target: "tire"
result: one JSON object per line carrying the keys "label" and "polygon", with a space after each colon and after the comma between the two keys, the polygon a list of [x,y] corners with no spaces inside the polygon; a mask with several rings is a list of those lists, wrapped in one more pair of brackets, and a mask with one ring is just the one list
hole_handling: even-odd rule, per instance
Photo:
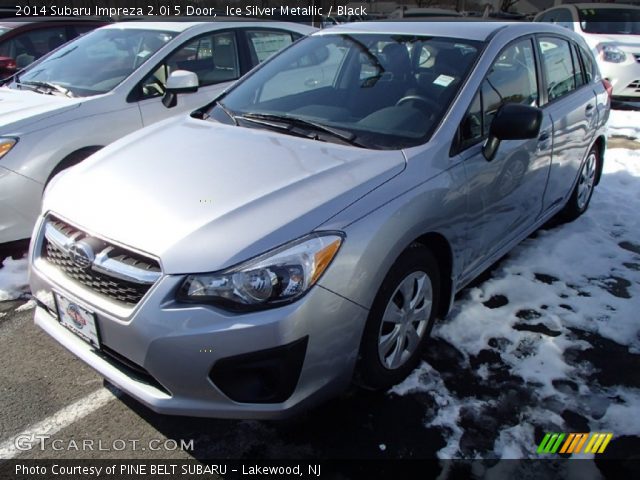
{"label": "tire", "polygon": [[[425,342],[429,336],[438,308],[440,296],[440,280],[438,264],[431,252],[423,246],[413,245],[398,258],[387,274],[375,298],[369,314],[361,342],[355,377],[355,382],[365,388],[375,390],[387,389],[403,380],[417,365]],[[432,301],[429,306],[429,295]]]}
{"label": "tire", "polygon": [[567,203],[561,212],[560,216],[565,221],[573,221],[585,212],[588,208],[595,186],[597,172],[601,161],[599,151],[597,147],[593,146],[589,152],[581,168],[578,180],[570,197]]}

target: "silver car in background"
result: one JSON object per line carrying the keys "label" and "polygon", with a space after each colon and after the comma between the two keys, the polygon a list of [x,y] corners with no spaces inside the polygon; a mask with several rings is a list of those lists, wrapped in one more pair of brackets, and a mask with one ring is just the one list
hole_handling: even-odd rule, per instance
{"label": "silver car in background", "polygon": [[[86,34],[38,60],[11,78],[0,90],[0,244],[29,238],[41,207],[42,192],[56,174],[79,162],[106,145],[138,129],[181,113],[189,112],[209,102],[242,75],[273,53],[316,29],[307,26],[284,22],[226,21],[204,22],[163,22],[139,21],[113,24]],[[168,102],[167,90],[178,71],[189,71],[196,76],[192,94],[177,102]]]}
{"label": "silver car in background", "polygon": [[455,293],[551,217],[576,218],[586,210],[602,169],[610,101],[589,49],[578,36],[559,27],[537,24],[439,22],[435,23],[364,23],[338,26],[309,36],[271,58],[211,104],[187,116],[162,122],[121,139],[55,179],[45,194],[43,212],[35,228],[30,255],[32,290],[37,299],[35,323],[111,382],[155,411],[170,414],[226,417],[271,418],[289,415],[342,391],[354,380],[367,388],[385,389],[402,380],[415,367],[435,319],[447,315]]}

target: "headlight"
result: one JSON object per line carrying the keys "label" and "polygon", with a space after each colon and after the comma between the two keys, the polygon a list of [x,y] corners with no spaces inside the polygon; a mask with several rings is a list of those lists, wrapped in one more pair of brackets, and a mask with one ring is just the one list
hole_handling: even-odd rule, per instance
{"label": "headlight", "polygon": [[599,45],[598,48],[604,61],[614,63],[620,63],[624,62],[626,58],[626,54],[622,50],[615,46],[611,45]]}
{"label": "headlight", "polygon": [[183,301],[203,303],[213,303],[232,309],[257,309],[291,302],[303,295],[316,283],[334,258],[343,240],[343,234],[336,232],[326,232],[308,235],[230,269],[216,273],[189,275],[179,290],[178,299]]}
{"label": "headlight", "polygon": [[17,138],[0,137],[0,158],[2,158],[5,154],[9,152],[17,142]]}

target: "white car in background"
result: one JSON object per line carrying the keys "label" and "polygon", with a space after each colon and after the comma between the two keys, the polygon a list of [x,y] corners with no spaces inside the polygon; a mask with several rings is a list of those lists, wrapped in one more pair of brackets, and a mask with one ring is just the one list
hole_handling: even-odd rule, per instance
{"label": "white car in background", "polygon": [[640,102],[640,7],[621,4],[579,3],[581,4],[566,4],[541,12],[535,17],[533,21],[552,23],[565,27],[581,35],[593,52],[603,77],[611,83],[613,103]]}
{"label": "white car in background", "polygon": [[[234,81],[269,56],[316,29],[308,26],[283,22],[222,21],[208,22],[142,22],[113,23],[66,44],[14,76],[0,88],[0,237],[0,244],[29,238],[39,212],[44,188],[57,173],[81,161],[107,144],[136,130],[171,116],[196,109],[211,101]],[[189,91],[193,94],[176,97],[178,91]]]}

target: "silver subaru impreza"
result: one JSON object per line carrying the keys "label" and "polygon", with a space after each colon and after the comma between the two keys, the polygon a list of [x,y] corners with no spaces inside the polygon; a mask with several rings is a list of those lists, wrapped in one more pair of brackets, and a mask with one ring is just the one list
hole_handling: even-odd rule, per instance
{"label": "silver subaru impreza", "polygon": [[[610,97],[585,42],[565,29],[543,24],[439,23],[364,23],[339,26],[304,38],[254,70],[207,106],[186,117],[165,121],[125,137],[55,179],[47,190],[31,246],[31,285],[38,304],[34,320],[40,327],[111,382],[152,409],[161,413],[221,417],[271,418],[289,415],[342,391],[351,383],[382,390],[402,380],[416,365],[435,319],[447,314],[456,292],[554,215],[573,220],[586,210],[602,170]],[[184,86],[170,93],[178,103],[189,91],[190,72],[183,72]]]}

